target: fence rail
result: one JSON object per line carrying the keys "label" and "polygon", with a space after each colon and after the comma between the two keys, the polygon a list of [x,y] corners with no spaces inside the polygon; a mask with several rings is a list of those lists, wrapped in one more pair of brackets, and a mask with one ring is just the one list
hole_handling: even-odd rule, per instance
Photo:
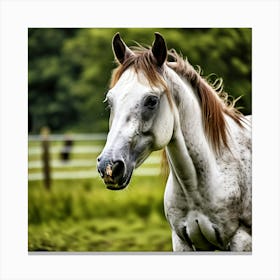
{"label": "fence rail", "polygon": [[[75,141],[99,141],[101,140],[105,141],[106,139],[106,134],[102,133],[95,133],[93,134],[76,134],[70,135],[74,142]],[[65,137],[65,135],[59,134],[50,134],[48,138],[49,141],[64,141]],[[41,141],[42,137],[41,135],[29,135],[28,137],[28,141],[31,142],[36,142]]]}
{"label": "fence rail", "polygon": [[[98,145],[95,145],[91,146],[74,146],[72,150],[71,151],[72,154],[92,154],[100,152],[102,150],[102,146]],[[37,155],[41,154],[42,151],[41,147],[33,147],[28,149],[28,155]],[[60,152],[61,150],[61,146],[58,146],[54,147],[50,147],[50,150],[51,154],[55,154]],[[57,141],[56,139],[55,141]],[[77,143],[77,140],[76,141]]]}

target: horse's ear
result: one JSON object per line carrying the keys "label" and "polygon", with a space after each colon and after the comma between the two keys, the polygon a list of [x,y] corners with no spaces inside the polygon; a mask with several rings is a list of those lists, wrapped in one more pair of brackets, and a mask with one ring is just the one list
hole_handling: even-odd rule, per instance
{"label": "horse's ear", "polygon": [[155,35],[155,40],[152,46],[152,52],[156,60],[158,66],[161,67],[167,58],[167,49],[166,44],[164,39],[160,33],[156,32]]}
{"label": "horse's ear", "polygon": [[113,38],[112,42],[112,46],[114,54],[117,60],[122,64],[123,64],[126,59],[130,56],[134,54],[133,53],[126,45],[121,38],[119,33],[116,33]]}

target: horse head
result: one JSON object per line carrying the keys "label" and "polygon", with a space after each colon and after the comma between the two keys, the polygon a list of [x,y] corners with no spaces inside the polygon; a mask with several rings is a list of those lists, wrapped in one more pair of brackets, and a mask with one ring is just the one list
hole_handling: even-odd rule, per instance
{"label": "horse head", "polygon": [[129,49],[118,34],[113,37],[112,46],[115,57],[119,65],[112,77],[112,85],[106,96],[106,100],[110,109],[109,131],[104,149],[98,158],[97,168],[108,189],[117,190],[125,188],[129,183],[134,169],[141,165],[151,152],[163,148],[170,142],[173,133],[174,119],[172,112],[172,100],[169,93],[167,84],[163,77],[164,70],[167,57],[167,48],[164,39],[159,33],[155,33],[155,41],[150,49],[133,50]]}

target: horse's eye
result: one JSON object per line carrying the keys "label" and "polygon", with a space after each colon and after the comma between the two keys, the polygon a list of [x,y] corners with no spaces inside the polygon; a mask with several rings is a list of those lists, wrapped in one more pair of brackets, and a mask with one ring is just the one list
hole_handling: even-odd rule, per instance
{"label": "horse's eye", "polygon": [[149,96],[145,98],[144,102],[144,106],[149,109],[152,110],[156,108],[158,104],[159,100],[160,99],[156,96],[152,95],[153,96]]}

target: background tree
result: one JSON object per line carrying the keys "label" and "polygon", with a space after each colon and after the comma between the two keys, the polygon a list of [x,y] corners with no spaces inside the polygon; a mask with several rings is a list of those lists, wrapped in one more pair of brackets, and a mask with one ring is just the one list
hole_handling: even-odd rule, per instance
{"label": "background tree", "polygon": [[200,65],[203,70],[204,76],[214,73],[224,79],[224,90],[234,98],[242,96],[237,105],[244,114],[251,114],[251,29],[243,28],[207,28],[199,29],[193,28],[189,29],[157,28],[97,28],[89,29],[53,28],[30,28],[28,34],[28,49],[29,93],[28,97],[29,115],[32,120],[32,133],[38,133],[41,127],[46,125],[50,127],[53,132],[64,132],[70,130],[76,132],[106,132],[108,128],[108,113],[102,103],[104,99],[104,94],[107,90],[112,70],[115,66],[113,54],[111,48],[111,41],[114,34],[120,32],[128,46],[135,45],[135,41],[144,45],[151,45],[154,39],[154,31],[162,33],[170,49],[173,48],[187,57],[192,65]]}

